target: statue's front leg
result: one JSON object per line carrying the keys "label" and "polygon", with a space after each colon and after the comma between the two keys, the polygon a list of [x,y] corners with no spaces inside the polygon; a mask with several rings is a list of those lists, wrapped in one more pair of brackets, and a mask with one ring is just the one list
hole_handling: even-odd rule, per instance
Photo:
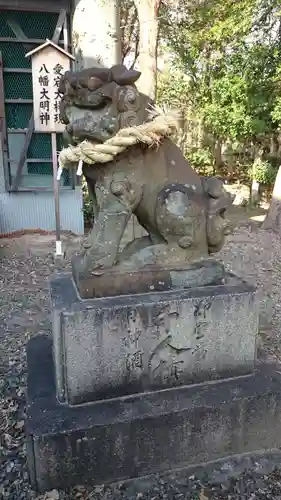
{"label": "statue's front leg", "polygon": [[81,269],[85,272],[90,272],[98,269],[112,267],[114,264],[118,253],[121,240],[128,222],[132,213],[129,207],[125,205],[112,195],[109,195],[106,200],[106,205],[99,212],[98,216],[95,220],[93,228],[87,239],[87,247],[81,262]]}
{"label": "statue's front leg", "polygon": [[115,264],[121,241],[128,222],[141,195],[139,189],[135,190],[131,184],[125,180],[120,182],[112,181],[109,188],[105,193],[96,219],[93,228],[88,236],[86,244],[86,249],[81,261],[81,271],[86,273],[105,268],[110,268]]}

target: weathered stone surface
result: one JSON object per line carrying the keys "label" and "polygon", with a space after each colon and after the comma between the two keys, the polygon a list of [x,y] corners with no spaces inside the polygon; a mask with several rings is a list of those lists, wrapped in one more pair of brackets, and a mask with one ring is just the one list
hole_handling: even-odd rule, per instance
{"label": "weathered stone surface", "polygon": [[207,380],[225,376],[232,376],[251,372],[254,368],[256,349],[256,337],[258,329],[258,307],[255,288],[233,278],[229,285],[204,287],[185,290],[181,288],[167,291],[84,300],[80,300],[70,274],[55,278],[51,284],[51,290],[53,309],[53,329],[57,390],[59,400],[74,404],[149,390],[156,388],[170,387],[200,380]]}
{"label": "weathered stone surface", "polygon": [[154,266],[147,266],[141,269],[135,268],[122,269],[117,268],[90,275],[87,272],[84,276],[79,273],[79,256],[78,259],[78,266],[75,265],[77,261],[73,258],[72,267],[73,277],[77,286],[79,293],[82,298],[95,298],[119,295],[150,293],[153,291],[165,291],[173,289],[199,287],[209,285],[218,285],[224,283],[225,273],[224,265],[220,262],[211,259],[207,259],[192,263],[186,266],[165,268]]}
{"label": "weathered stone surface", "polygon": [[268,329],[272,327],[273,313],[273,302],[272,297],[270,294],[265,292],[264,290],[260,289],[259,291],[258,289],[259,309],[259,325],[261,329]]}
{"label": "weathered stone surface", "polygon": [[28,347],[28,400],[26,430],[28,438],[28,460],[32,485],[40,491],[66,487],[77,484],[93,483],[98,484],[142,476],[197,464],[226,457],[281,447],[281,387],[280,370],[267,366],[261,367],[254,375],[165,390],[102,401],[92,404],[70,407],[57,403],[52,366],[51,339],[39,336],[30,341]]}
{"label": "weathered stone surface", "polygon": [[[92,67],[80,72],[68,72],[62,77],[60,88],[63,95],[61,102],[61,118],[66,127],[65,142],[78,145],[86,139],[87,154],[80,156],[83,160],[83,170],[92,198],[95,215],[93,228],[88,235],[85,247],[80,256],[80,272],[90,274],[95,270],[106,269],[125,264],[141,267],[148,265],[166,266],[196,261],[220,250],[230,226],[224,216],[233,199],[225,190],[222,182],[215,178],[200,177],[190,166],[180,150],[167,136],[172,133],[172,127],[167,131],[167,119],[157,131],[150,127],[157,113],[148,97],[138,92],[135,84],[141,73],[128,70],[124,65],[116,65],[109,69]],[[149,234],[125,251],[121,252],[120,243],[132,214]],[[147,141],[128,144],[128,137],[118,139],[118,155],[115,146],[113,155],[112,145],[100,146],[113,137],[122,129],[143,125],[147,125],[142,137],[148,137]],[[95,157],[96,163],[91,163],[91,145],[89,141],[100,145],[99,151],[103,156]],[[72,149],[67,161],[74,162],[79,159]],[[174,128],[177,120],[172,118]]]}

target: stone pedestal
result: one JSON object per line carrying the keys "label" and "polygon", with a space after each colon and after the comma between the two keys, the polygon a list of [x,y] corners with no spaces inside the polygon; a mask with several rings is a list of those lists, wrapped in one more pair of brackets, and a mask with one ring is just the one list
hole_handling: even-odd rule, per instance
{"label": "stone pedestal", "polygon": [[268,366],[262,367],[252,375],[122,397],[74,407],[58,403],[56,398],[51,339],[40,335],[28,343],[28,403],[26,428],[28,439],[27,445],[29,470],[32,486],[40,491],[64,488],[77,484],[100,484],[144,476],[155,473],[194,466],[222,458],[281,447],[281,387],[280,370]]}
{"label": "stone pedestal", "polygon": [[255,289],[237,279],[229,278],[226,285],[187,289],[178,288],[165,291],[95,299],[81,300],[70,274],[53,279],[51,283],[51,291],[53,307],[53,331],[57,392],[58,400],[74,405],[96,400],[201,381],[250,373],[254,368],[258,327],[258,307]]}
{"label": "stone pedestal", "polygon": [[[97,298],[81,299],[71,274],[60,275],[51,281],[51,294],[53,317],[53,339],[38,337],[28,343],[28,379],[27,440],[29,468],[33,486],[41,491],[89,482],[99,484],[192,465],[234,454],[255,451],[276,445],[276,435],[280,435],[279,410],[280,376],[273,371],[255,372],[256,340],[258,329],[258,301],[255,289],[235,277],[222,275],[220,266],[215,267],[218,284],[191,288],[194,279],[206,279],[208,264],[203,273],[194,267],[191,273],[166,272],[164,282],[157,276],[158,290],[134,293],[138,288],[133,279],[125,281],[132,294],[100,297],[93,277],[90,284],[97,290]],[[143,277],[144,291],[149,281],[147,275]],[[108,277],[98,281],[104,286]]]}

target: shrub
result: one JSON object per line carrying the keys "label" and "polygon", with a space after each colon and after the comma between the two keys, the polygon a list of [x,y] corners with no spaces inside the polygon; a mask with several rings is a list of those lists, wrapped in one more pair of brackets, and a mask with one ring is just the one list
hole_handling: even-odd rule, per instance
{"label": "shrub", "polygon": [[263,160],[259,160],[255,162],[254,163],[251,174],[251,178],[254,179],[261,184],[267,185],[270,186],[274,184],[277,173],[278,167],[278,165],[276,161]]}
{"label": "shrub", "polygon": [[198,174],[203,175],[214,175],[215,167],[215,163],[213,155],[209,148],[193,148],[188,151],[186,155],[192,167],[196,170]]}

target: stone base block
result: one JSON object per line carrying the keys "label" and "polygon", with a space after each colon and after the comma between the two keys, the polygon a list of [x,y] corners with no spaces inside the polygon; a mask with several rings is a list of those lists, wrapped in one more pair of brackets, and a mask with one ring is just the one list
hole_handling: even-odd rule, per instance
{"label": "stone base block", "polygon": [[240,280],[232,278],[224,285],[209,286],[187,289],[181,287],[165,291],[81,300],[71,275],[60,275],[51,282],[53,318],[54,355],[56,371],[57,393],[60,402],[76,404],[190,383],[250,373],[254,368],[258,327],[258,303],[255,289]]}
{"label": "stone base block", "polygon": [[210,258],[179,267],[172,266],[163,268],[156,266],[148,265],[140,269],[136,268],[132,269],[121,269],[117,266],[96,274],[80,274],[79,269],[80,258],[78,257],[73,259],[72,264],[72,272],[75,283],[80,295],[82,299],[92,298],[109,297],[122,295],[151,293],[151,291],[160,292],[178,289],[194,288],[198,287],[214,285],[223,285],[226,273],[223,264]]}
{"label": "stone base block", "polygon": [[134,395],[73,407],[59,404],[56,398],[52,358],[51,339],[39,336],[28,343],[28,401],[26,430],[27,434],[29,470],[33,487],[41,491],[67,487],[77,484],[98,484],[138,477],[185,467],[230,456],[281,447],[281,372],[269,366],[261,367],[255,374],[237,378]]}

